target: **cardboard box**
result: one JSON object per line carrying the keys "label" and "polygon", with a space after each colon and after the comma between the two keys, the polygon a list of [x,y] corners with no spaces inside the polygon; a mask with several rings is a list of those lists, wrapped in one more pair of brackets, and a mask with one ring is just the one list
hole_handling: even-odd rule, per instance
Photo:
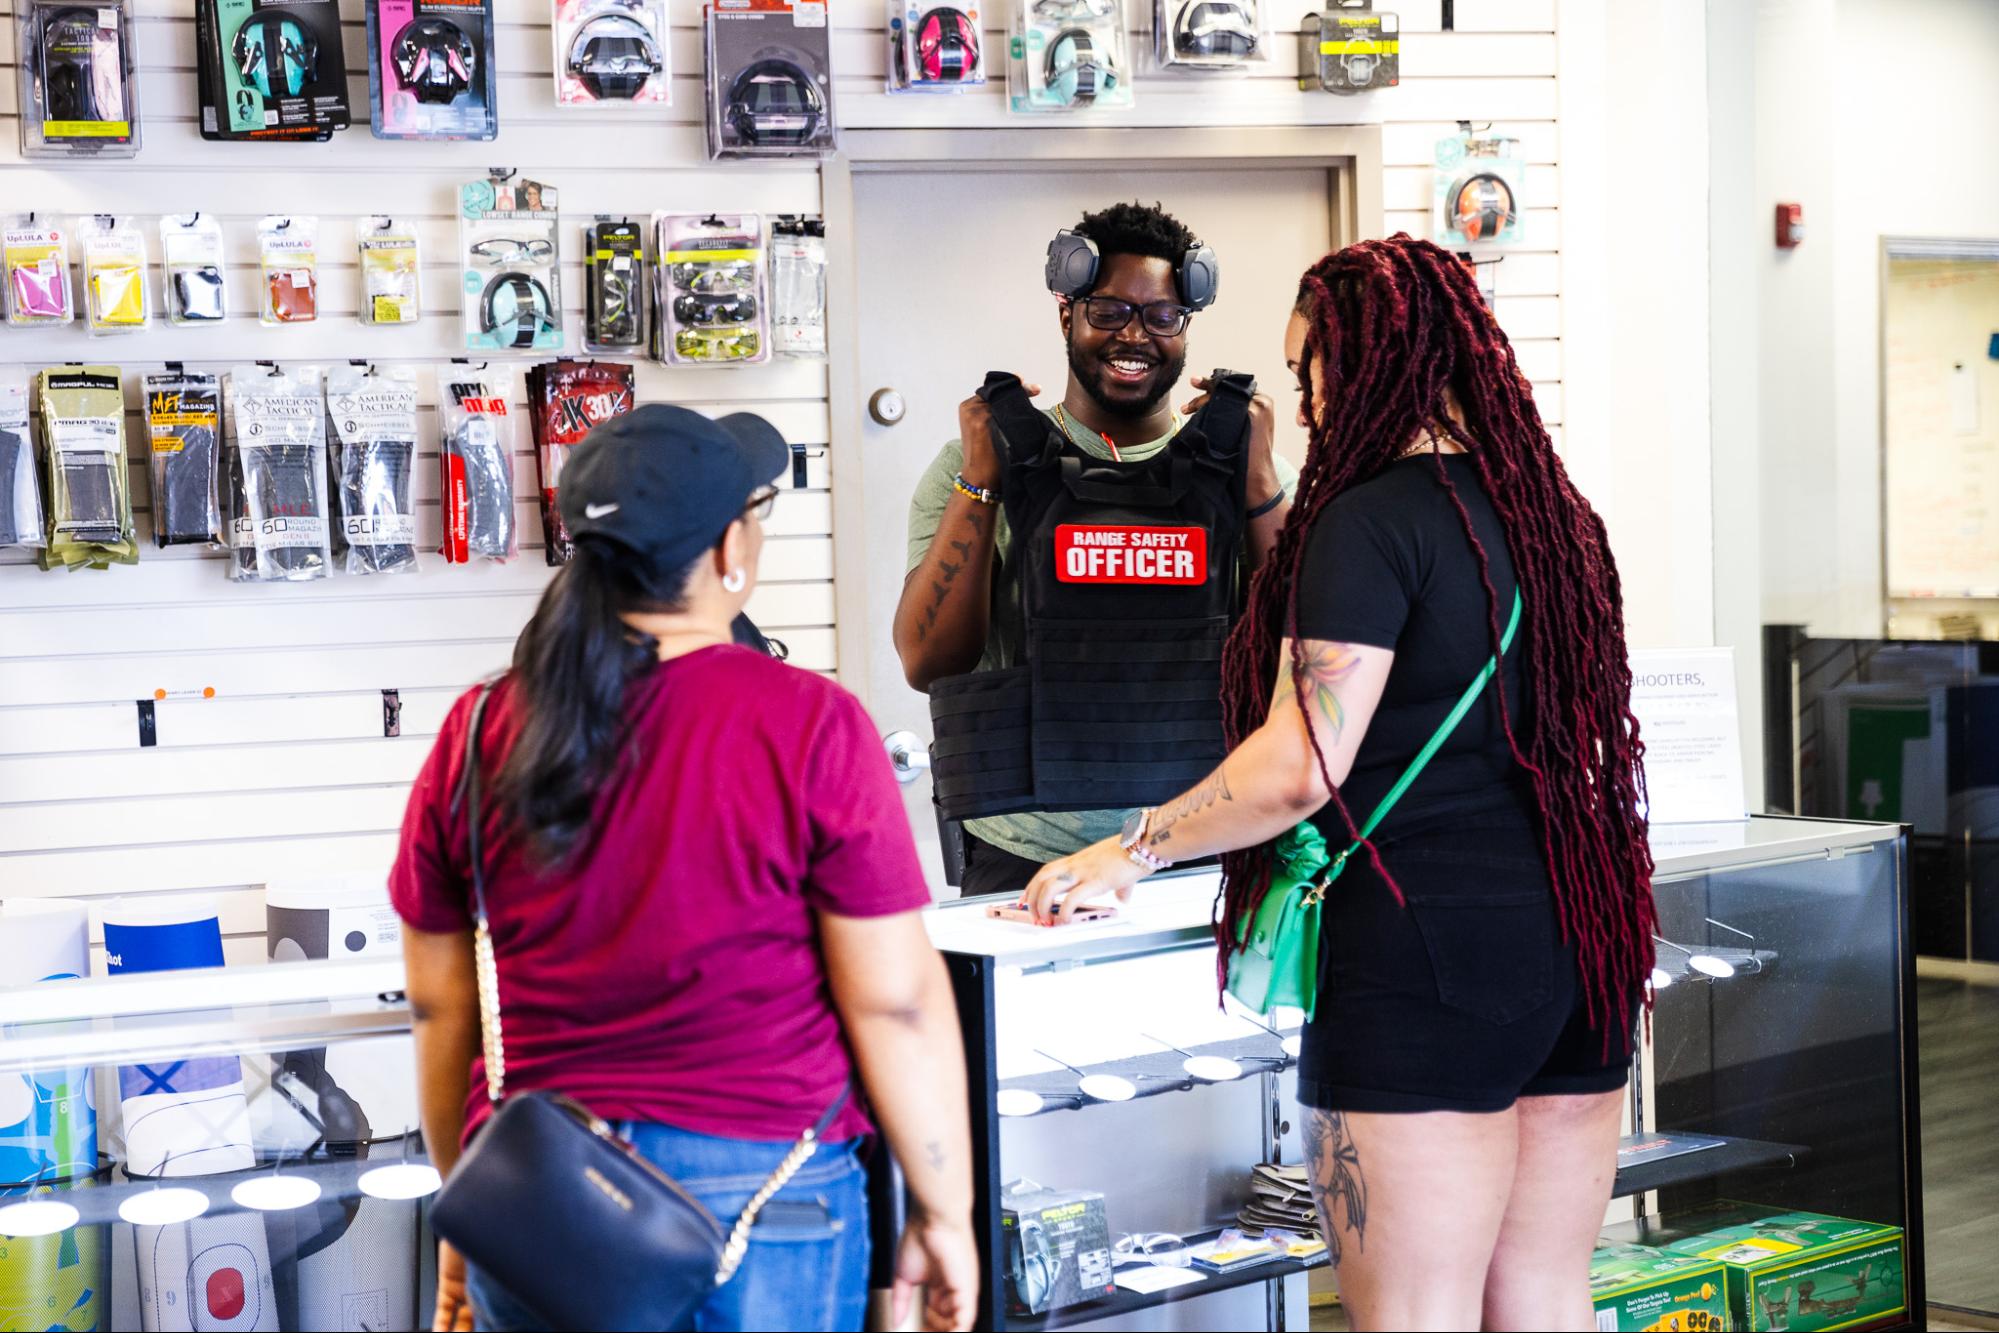
{"label": "cardboard box", "polygon": [[1735,1329],[1796,1333],[1817,1333],[1875,1322],[1906,1310],[1905,1254],[1902,1228],[1813,1213],[1779,1213],[1753,1205],[1726,1203],[1715,1208],[1649,1225],[1638,1237],[1644,1243],[1677,1255],[1718,1261],[1724,1265],[1731,1324]]}
{"label": "cardboard box", "polygon": [[1001,1224],[1007,1260],[1007,1293],[1010,1313],[1037,1315],[1115,1294],[1114,1265],[1103,1197],[1099,1192],[1038,1189],[1003,1194]]}
{"label": "cardboard box", "polygon": [[1637,1245],[1601,1244],[1592,1256],[1591,1291],[1599,1333],[1636,1333],[1657,1330],[1673,1333],[1719,1333],[1729,1327],[1725,1267],[1719,1261],[1687,1257]]}

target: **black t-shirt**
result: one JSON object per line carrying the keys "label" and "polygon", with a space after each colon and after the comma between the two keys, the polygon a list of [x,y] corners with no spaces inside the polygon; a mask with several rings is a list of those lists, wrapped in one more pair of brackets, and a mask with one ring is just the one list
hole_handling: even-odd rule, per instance
{"label": "black t-shirt", "polygon": [[[1391,649],[1395,657],[1381,700],[1341,794],[1358,826],[1366,819],[1438,728],[1492,654],[1487,598],[1476,553],[1431,455],[1420,455],[1393,463],[1378,476],[1341,494],[1328,505],[1311,532],[1298,578],[1298,637]],[[1532,808],[1532,787],[1507,745],[1496,689],[1488,688],[1374,835],[1377,840],[1418,832],[1473,813]],[[1488,559],[1503,633],[1517,584],[1504,532],[1469,457],[1445,454],[1443,464]],[[1525,683],[1526,634],[1518,631],[1502,668],[1508,711],[1523,752],[1533,731]],[[1314,817],[1333,847],[1345,847],[1349,836],[1330,805]]]}

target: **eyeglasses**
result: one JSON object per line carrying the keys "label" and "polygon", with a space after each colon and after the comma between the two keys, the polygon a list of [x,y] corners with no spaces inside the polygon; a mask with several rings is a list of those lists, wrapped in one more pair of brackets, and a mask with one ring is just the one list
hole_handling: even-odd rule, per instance
{"label": "eyeglasses", "polygon": [[501,266],[523,262],[545,263],[554,256],[554,245],[545,238],[491,238],[469,246],[471,253],[487,264]]}
{"label": "eyeglasses", "polygon": [[1188,1267],[1191,1263],[1191,1252],[1183,1237],[1169,1233],[1125,1233],[1113,1245],[1114,1262],[1119,1265],[1142,1262],[1164,1267]]}
{"label": "eyeglasses", "polygon": [[1185,330],[1193,312],[1189,307],[1171,302],[1153,302],[1139,306],[1116,297],[1092,296],[1076,298],[1075,304],[1081,306],[1091,327],[1106,332],[1116,332],[1125,328],[1136,314],[1147,333],[1163,337],[1179,336]]}
{"label": "eyeglasses", "polygon": [[773,516],[776,500],[781,492],[774,486],[768,486],[752,494],[743,512],[744,516],[754,515],[761,523],[767,521]]}

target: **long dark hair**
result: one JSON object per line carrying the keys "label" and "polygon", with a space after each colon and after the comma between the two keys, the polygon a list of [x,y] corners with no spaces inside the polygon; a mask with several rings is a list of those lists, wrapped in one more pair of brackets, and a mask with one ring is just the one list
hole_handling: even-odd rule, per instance
{"label": "long dark hair", "polygon": [[590,826],[597,793],[613,774],[623,753],[625,702],[630,685],[657,663],[657,641],[631,628],[620,617],[629,612],[668,612],[680,609],[693,563],[664,576],[650,574],[628,554],[587,538],[578,541],[573,559],[557,573],[517,641],[509,681],[520,732],[495,781],[497,799],[510,824],[526,836],[531,852],[546,865],[559,866],[573,855]]}
{"label": "long dark hair", "polygon": [[[1389,240],[1363,242],[1321,259],[1301,281],[1298,310],[1309,321],[1301,368],[1311,443],[1295,501],[1275,549],[1253,579],[1247,610],[1227,644],[1223,697],[1229,744],[1236,745],[1267,719],[1282,637],[1296,638],[1297,582],[1311,529],[1334,497],[1381,472],[1427,431],[1447,436],[1466,452],[1500,521],[1522,592],[1524,654],[1535,721],[1523,747],[1499,689],[1502,723],[1514,757],[1531,778],[1563,933],[1578,944],[1591,1023],[1629,1033],[1633,1000],[1653,963],[1652,863],[1643,815],[1642,745],[1629,703],[1631,685],[1619,579],[1601,519],[1571,482],[1548,437],[1509,342],[1487,309],[1468,267],[1435,245],[1399,234]],[[1271,884],[1272,858],[1269,844],[1226,856],[1217,931],[1224,953],[1236,947],[1235,925],[1256,911]],[[1501,608],[1492,584],[1489,557],[1438,453],[1435,465],[1475,551],[1487,593],[1489,640],[1498,651]],[[1313,734],[1312,746],[1350,840],[1360,837]],[[1316,410],[1311,369],[1320,368],[1329,411]],[[1290,665],[1300,699],[1307,698],[1302,651]],[[1445,389],[1453,393],[1465,419],[1460,426],[1446,411]],[[1374,866],[1389,877],[1371,843]]]}

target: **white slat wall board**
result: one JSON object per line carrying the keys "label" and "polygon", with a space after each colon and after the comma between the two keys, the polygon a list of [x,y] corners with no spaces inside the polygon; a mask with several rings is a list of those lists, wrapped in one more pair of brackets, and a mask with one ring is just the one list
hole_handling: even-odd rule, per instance
{"label": "white slat wall board", "polygon": [[[228,584],[217,557],[144,547],[140,567],[64,575],[40,573],[17,552],[0,553],[0,896],[217,892],[233,961],[261,957],[262,882],[286,875],[381,871],[391,852],[408,784],[452,698],[501,663],[546,580],[533,497],[534,465],[523,434],[515,467],[525,548],[516,563],[452,568],[429,556],[419,575],[261,587]],[[137,161],[103,165],[31,164],[19,159],[12,17],[0,29],[0,208],[70,214],[208,211],[222,218],[230,241],[233,320],[217,330],[155,330],[118,341],[0,329],[0,362],[109,361],[125,367],[135,410],[137,378],[171,357],[205,369],[262,357],[327,364],[362,356],[424,367],[427,404],[456,340],[453,207],[457,183],[504,164],[562,190],[565,306],[581,314],[580,223],[591,214],[680,209],[817,211],[821,177],[813,164],[714,165],[703,158],[700,0],[671,0],[674,105],[639,116],[555,110],[547,0],[498,0],[501,136],[495,144],[380,143],[362,125],[322,145],[208,144],[196,133],[193,13],[189,0],[136,0],[146,147]],[[1562,420],[1555,0],[1457,0],[1456,31],[1440,32],[1440,0],[1382,0],[1403,17],[1405,78],[1397,90],[1351,100],[1297,92],[1294,41],[1306,3],[1275,0],[1275,59],[1252,78],[1212,81],[1141,74],[1133,126],[1381,123],[1387,229],[1426,232],[1433,143],[1463,117],[1520,137],[1534,169],[1526,196],[1533,241],[1499,267],[1499,309],[1551,424]],[[753,614],[791,644],[795,661],[823,671],[835,668],[826,371],[800,363],[730,371],[678,371],[639,363],[639,396],[715,411],[753,408],[814,449],[807,486],[781,497]],[[977,95],[893,99],[881,93],[885,49],[879,0],[832,0],[840,121],[849,128],[1023,127],[1061,134],[1064,122],[1010,119],[999,80]],[[251,316],[254,218],[270,210],[322,218],[322,320],[315,326],[265,331]],[[376,212],[416,219],[424,237],[427,316],[416,329],[374,330],[356,323],[355,220]],[[434,409],[426,406],[422,542],[437,540]],[[367,97],[360,3],[343,0],[353,102]],[[137,411],[128,420],[142,541],[150,541]],[[135,702],[159,693],[156,748],[138,748]],[[382,738],[382,690],[400,691],[402,736]],[[1149,0],[1129,0],[1136,49],[1149,49]],[[906,496],[870,497],[870,508],[900,516]]]}

